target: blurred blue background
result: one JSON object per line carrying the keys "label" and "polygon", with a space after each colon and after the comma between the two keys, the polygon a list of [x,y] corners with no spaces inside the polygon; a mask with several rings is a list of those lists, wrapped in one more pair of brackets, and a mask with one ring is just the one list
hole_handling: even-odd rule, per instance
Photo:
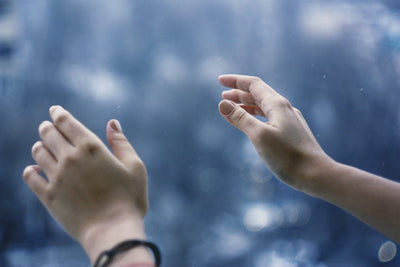
{"label": "blurred blue background", "polygon": [[120,119],[125,132],[146,164],[149,176],[150,211],[145,220],[149,238],[159,244],[163,252],[165,266],[400,266],[400,258],[397,245],[336,207],[293,190],[275,179],[258,158],[252,146],[243,134],[229,125],[219,114],[217,107],[223,88],[216,82],[219,74],[236,73],[260,76],[302,111],[323,148],[336,160],[398,181],[400,174],[400,89],[400,3],[396,0],[331,1],[327,0],[252,0],[189,1],[79,0],[60,1],[40,0],[20,1],[0,0],[0,266],[89,266],[89,262],[80,247],[64,233],[22,181],[22,172],[25,166],[33,163],[30,154],[31,145],[38,139],[37,127],[41,121],[48,119],[48,108],[54,104],[63,105],[105,141],[105,123],[112,118]]}

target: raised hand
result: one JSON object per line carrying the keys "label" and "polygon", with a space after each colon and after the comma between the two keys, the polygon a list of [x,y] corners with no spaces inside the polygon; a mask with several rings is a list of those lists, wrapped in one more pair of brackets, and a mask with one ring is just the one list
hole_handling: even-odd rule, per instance
{"label": "raised hand", "polygon": [[[47,209],[66,231],[72,237],[82,244],[92,261],[102,250],[107,249],[119,242],[131,238],[145,239],[145,234],[142,220],[148,210],[147,179],[145,166],[122,132],[119,122],[112,119],[107,126],[107,139],[112,149],[112,154],[101,140],[78,121],[67,111],[59,106],[52,106],[50,110],[50,116],[53,122],[45,121],[39,125],[39,133],[42,140],[35,143],[32,148],[32,155],[37,164],[25,168],[23,176],[25,181]],[[47,178],[41,175],[42,170]]]}
{"label": "raised hand", "polygon": [[[296,189],[325,200],[344,209],[377,230],[383,233],[394,240],[400,243],[400,196],[400,183],[395,182],[358,169],[353,167],[338,163],[325,154],[314,137],[300,111],[290,105],[288,100],[280,95],[260,79],[256,77],[237,75],[225,75],[218,77],[221,85],[234,89],[222,92],[222,100],[219,105],[220,112],[225,119],[247,135],[254,145],[258,153],[272,172],[283,181]],[[252,115],[265,116],[269,122],[263,123]]]}
{"label": "raised hand", "polygon": [[[330,159],[324,152],[314,137],[300,111],[292,106],[287,99],[276,92],[259,78],[250,76],[236,75],[224,75],[219,77],[219,80],[222,85],[234,89],[221,93],[224,100],[219,103],[220,112],[227,121],[247,135],[254,145],[258,153],[270,170],[280,179],[291,186],[299,190],[308,191],[308,186],[313,184],[310,178],[309,172],[313,171],[312,166],[324,162]],[[263,122],[254,117],[253,115],[265,116],[269,122]]]}

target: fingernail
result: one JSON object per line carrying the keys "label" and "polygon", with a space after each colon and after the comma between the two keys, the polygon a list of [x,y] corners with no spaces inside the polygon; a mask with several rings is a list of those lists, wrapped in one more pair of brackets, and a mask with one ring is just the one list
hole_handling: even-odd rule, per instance
{"label": "fingernail", "polygon": [[235,107],[235,104],[234,103],[230,101],[231,102],[227,101],[223,101],[220,106],[220,110],[224,115],[228,115],[232,112]]}
{"label": "fingernail", "polygon": [[51,113],[56,110],[56,109],[60,107],[59,105],[54,105],[52,106],[51,106],[49,110],[50,112]]}
{"label": "fingernail", "polygon": [[229,92],[231,90],[226,90],[222,91],[221,95],[223,95]]}
{"label": "fingernail", "polygon": [[39,174],[40,174],[41,170],[40,166],[37,165],[33,165],[32,168]]}
{"label": "fingernail", "polygon": [[111,128],[115,131],[118,132],[120,132],[121,134],[122,130],[120,123],[119,124],[118,120],[112,120],[110,123]]}

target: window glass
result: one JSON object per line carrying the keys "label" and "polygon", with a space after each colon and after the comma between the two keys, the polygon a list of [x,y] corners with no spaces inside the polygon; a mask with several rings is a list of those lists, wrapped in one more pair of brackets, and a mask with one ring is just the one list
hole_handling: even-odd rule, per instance
{"label": "window glass", "polygon": [[0,0],[0,215],[0,266],[89,266],[89,262],[79,245],[69,238],[51,217],[22,180],[23,167],[33,163],[30,154],[32,144],[39,139],[37,128],[41,121],[48,119],[48,108],[55,104],[62,105],[105,141],[105,125],[112,117],[120,120],[124,131],[147,166],[149,177],[150,210],[145,221],[149,238],[160,245],[166,266],[331,266],[342,263],[351,266],[373,266],[383,262],[399,265],[400,261],[395,244],[336,207],[293,190],[277,180],[266,168],[246,136],[229,125],[219,114],[217,106],[223,89],[218,83],[217,76],[226,72],[259,76],[291,101],[292,105],[300,109],[324,150],[336,160],[398,181],[400,174],[400,89],[400,6],[397,1],[257,0],[186,1],[182,0],[160,1],[97,0],[79,1],[22,1]]}

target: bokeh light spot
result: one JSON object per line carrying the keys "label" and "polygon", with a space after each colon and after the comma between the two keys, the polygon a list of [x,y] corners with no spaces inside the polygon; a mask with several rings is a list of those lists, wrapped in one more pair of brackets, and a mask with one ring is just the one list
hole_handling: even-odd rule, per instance
{"label": "bokeh light spot", "polygon": [[282,215],[280,211],[276,208],[271,206],[263,205],[254,205],[247,210],[245,214],[243,222],[245,227],[250,231],[256,232],[261,230],[265,228],[270,229],[280,225],[282,220]]}
{"label": "bokeh light spot", "polygon": [[378,257],[381,262],[388,262],[390,261],[396,256],[397,252],[397,248],[395,244],[391,241],[385,241],[381,246],[378,253]]}

